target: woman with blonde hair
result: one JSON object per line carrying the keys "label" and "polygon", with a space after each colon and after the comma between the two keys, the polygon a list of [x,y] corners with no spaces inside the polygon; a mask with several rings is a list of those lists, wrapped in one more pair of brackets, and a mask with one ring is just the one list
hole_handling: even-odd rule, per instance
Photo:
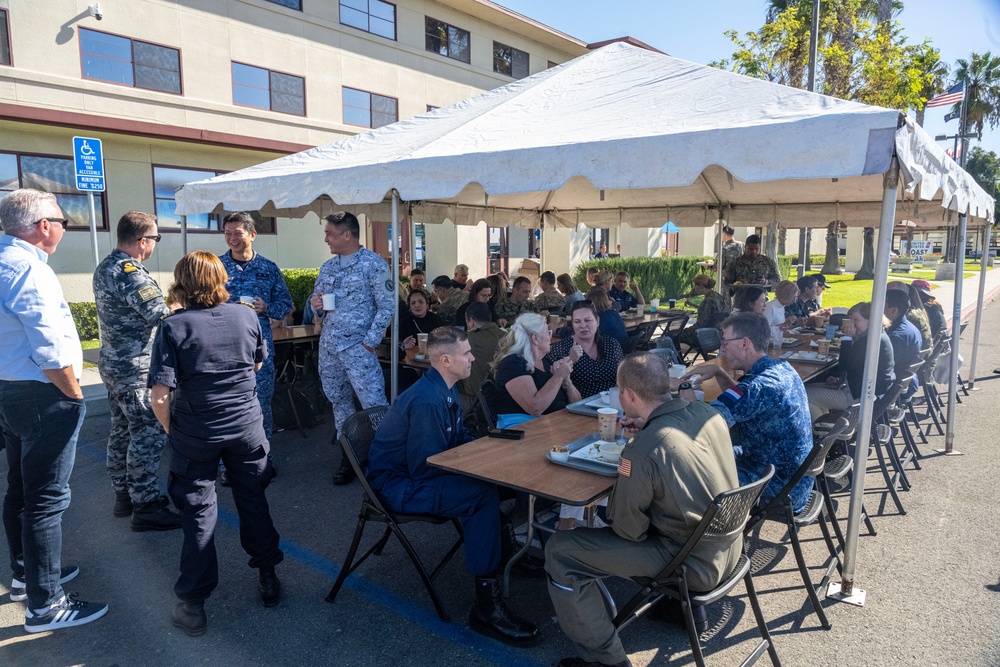
{"label": "woman with blonde hair", "polygon": [[181,555],[181,573],[173,589],[180,601],[172,612],[172,623],[190,636],[202,635],[208,626],[203,604],[218,584],[218,567],[214,539],[217,513],[216,480],[220,458],[226,465],[239,518],[241,544],[250,557],[249,566],[259,570],[258,592],[265,607],[277,605],[281,588],[274,567],[284,559],[265,495],[272,473],[260,405],[256,397],[256,373],[268,353],[255,310],[240,303],[228,303],[227,272],[218,257],[206,251],[194,251],[184,256],[174,268],[175,283],[169,289],[168,301],[182,308],[160,322],[152,348],[149,378],[153,410],[166,432],[171,453],[168,492],[181,513],[184,538]]}
{"label": "woman with blonde hair", "polygon": [[580,393],[572,383],[573,362],[567,357],[556,361],[549,366],[543,359],[550,352],[551,333],[543,316],[533,313],[524,313],[517,318],[506,335],[500,342],[492,367],[496,389],[496,402],[493,408],[497,415],[497,427],[505,428],[529,421],[535,417],[562,409],[568,404],[581,399]]}

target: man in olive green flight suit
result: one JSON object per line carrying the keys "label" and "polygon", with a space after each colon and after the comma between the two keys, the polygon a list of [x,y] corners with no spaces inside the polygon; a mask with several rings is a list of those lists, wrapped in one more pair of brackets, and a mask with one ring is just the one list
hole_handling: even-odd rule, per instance
{"label": "man in olive green flight suit", "polygon": [[[655,577],[679,551],[713,499],[720,493],[739,487],[733,451],[726,422],[717,411],[686,393],[689,400],[671,400],[667,369],[660,357],[647,353],[628,355],[618,368],[618,383],[626,428],[636,433],[622,451],[618,477],[607,509],[611,527],[558,532],[547,542],[545,563],[549,579],[549,592],[563,631],[576,645],[581,657],[565,658],[559,667],[628,666],[629,661],[596,582],[606,576]],[[736,566],[742,549],[742,538],[737,536],[730,544],[700,544],[686,560],[691,591],[711,590]]]}

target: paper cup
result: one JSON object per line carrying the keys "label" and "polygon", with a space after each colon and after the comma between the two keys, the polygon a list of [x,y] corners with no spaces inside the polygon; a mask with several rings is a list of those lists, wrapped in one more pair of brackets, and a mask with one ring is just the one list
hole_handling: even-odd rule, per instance
{"label": "paper cup", "polygon": [[694,390],[694,394],[697,401],[704,402],[705,398],[705,392],[702,390]]}
{"label": "paper cup", "polygon": [[674,364],[676,365],[671,365],[668,371],[669,377],[674,378],[680,378],[684,376],[687,371],[687,367],[682,364]]}
{"label": "paper cup", "polygon": [[676,306],[676,299],[672,298],[668,300],[668,304],[670,309],[674,309]]}
{"label": "paper cup", "polygon": [[650,302],[650,306],[651,310],[655,312],[659,307],[660,303],[660,299],[651,299]]}
{"label": "paper cup", "polygon": [[836,337],[837,325],[827,325],[825,329],[825,335],[826,339],[832,339]]}
{"label": "paper cup", "polygon": [[597,416],[598,418],[599,432],[601,440],[612,442],[615,440],[616,426],[618,418],[618,410],[610,408],[599,408]]}
{"label": "paper cup", "polygon": [[826,339],[817,341],[817,355],[823,357],[828,356],[830,348],[831,341]]}
{"label": "paper cup", "polygon": [[322,298],[323,306],[323,311],[335,311],[335,295],[331,294],[324,294]]}
{"label": "paper cup", "polygon": [[254,300],[253,296],[240,296],[239,301],[240,303],[252,306],[254,305]]}
{"label": "paper cup", "polygon": [[427,353],[427,346],[428,334],[421,333],[417,335],[418,343],[418,354],[423,357],[425,357]]}

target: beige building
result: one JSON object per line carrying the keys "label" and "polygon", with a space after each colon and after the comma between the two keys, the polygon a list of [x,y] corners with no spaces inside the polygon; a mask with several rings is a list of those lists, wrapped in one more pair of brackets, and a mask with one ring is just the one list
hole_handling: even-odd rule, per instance
{"label": "beige building", "polygon": [[[98,255],[103,256],[114,247],[114,227],[122,213],[134,209],[157,212],[163,239],[147,266],[164,286],[183,250],[172,194],[183,183],[246,167],[445,106],[586,53],[587,44],[485,0],[201,0],[184,4],[170,0],[100,0],[0,0],[0,192],[29,186],[57,193],[72,227],[52,261],[70,301],[92,301],[90,285],[94,265],[87,196],[75,190],[71,138],[82,135],[103,140],[107,191],[96,197]],[[503,268],[513,273],[538,244],[529,230],[455,226],[448,223],[400,229],[404,259],[424,264],[431,275],[450,272],[457,262],[468,264],[474,277]],[[284,267],[316,267],[329,257],[317,216],[300,219],[264,219],[255,248]],[[541,252],[543,268],[562,272],[589,255],[592,232],[584,229],[547,232]],[[217,217],[189,216],[188,248],[226,251]],[[610,248],[620,243],[625,254],[654,254],[659,248],[659,234],[623,229],[609,231]],[[389,257],[386,223],[368,221],[364,244]]]}

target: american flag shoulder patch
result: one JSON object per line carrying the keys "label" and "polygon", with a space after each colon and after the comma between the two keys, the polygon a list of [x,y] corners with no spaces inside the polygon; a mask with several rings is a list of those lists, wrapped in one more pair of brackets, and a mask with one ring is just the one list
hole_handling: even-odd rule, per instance
{"label": "american flag shoulder patch", "polygon": [[622,476],[626,477],[630,477],[631,473],[631,462],[629,459],[621,458],[618,468],[618,473]]}

